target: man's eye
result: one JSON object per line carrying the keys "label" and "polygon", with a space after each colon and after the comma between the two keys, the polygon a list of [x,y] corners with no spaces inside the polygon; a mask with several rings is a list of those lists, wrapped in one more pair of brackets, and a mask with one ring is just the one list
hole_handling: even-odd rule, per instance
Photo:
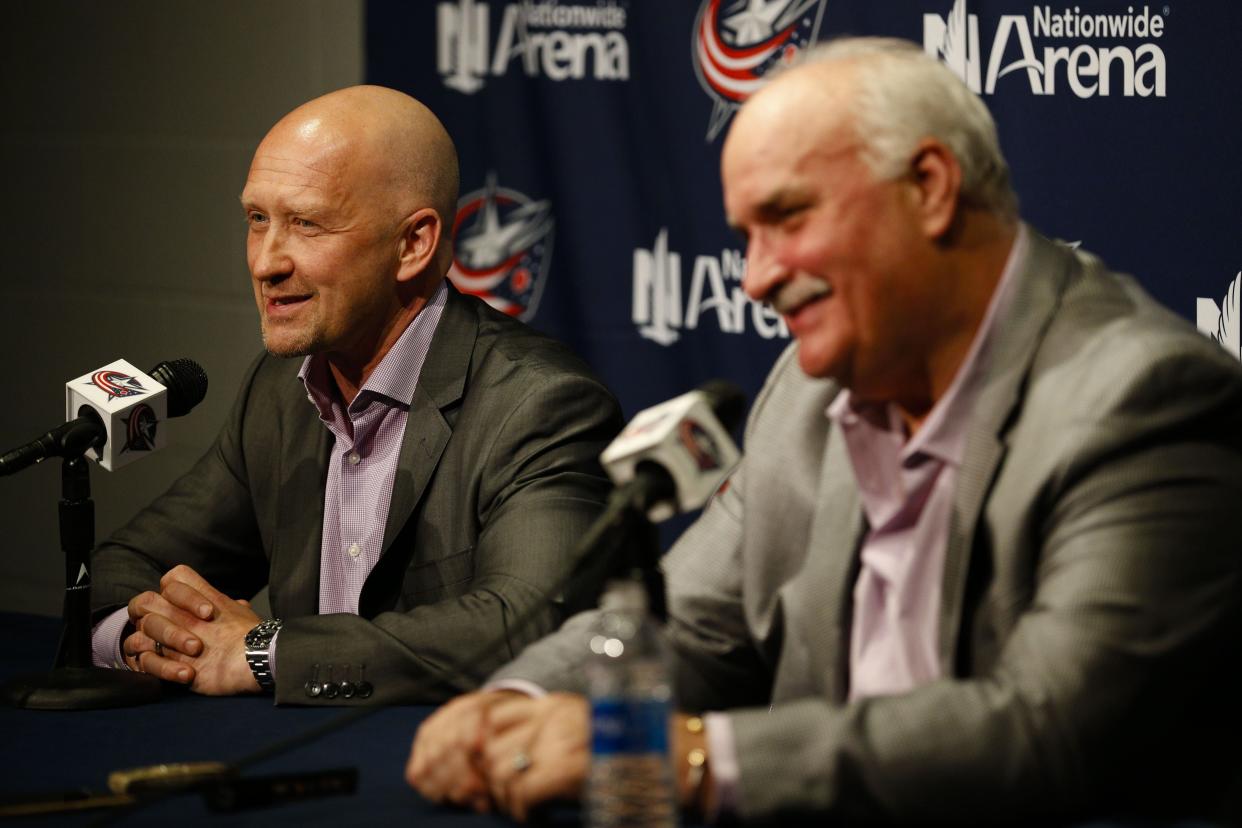
{"label": "man's eye", "polygon": [[304,218],[296,217],[291,220],[291,223],[295,226],[311,229],[317,227],[316,223]]}
{"label": "man's eye", "polygon": [[778,219],[783,222],[788,222],[801,216],[804,212],[804,207],[800,205],[790,206],[781,208],[778,214]]}
{"label": "man's eye", "polygon": [[268,217],[264,214],[256,212],[249,212],[247,215],[247,224],[254,225],[266,224],[268,221]]}

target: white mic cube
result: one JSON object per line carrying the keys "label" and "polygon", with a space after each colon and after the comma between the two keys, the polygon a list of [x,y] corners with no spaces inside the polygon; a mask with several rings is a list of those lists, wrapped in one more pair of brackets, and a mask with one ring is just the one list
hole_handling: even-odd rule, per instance
{"label": "white mic cube", "polygon": [[644,461],[656,462],[670,473],[677,490],[677,508],[667,502],[655,504],[647,514],[652,521],[661,521],[680,511],[689,511],[703,506],[738,462],[740,454],[732,438],[720,423],[703,392],[692,391],[638,413],[601,455],[602,463],[615,484],[622,485],[633,479],[637,465]]}
{"label": "white mic cube", "polygon": [[93,410],[105,425],[108,438],[101,451],[90,449],[86,454],[107,470],[113,471],[164,446],[166,438],[162,424],[167,418],[167,392],[164,386],[123,359],[119,359],[110,364],[66,383],[66,420],[72,420],[84,414],[83,407]]}

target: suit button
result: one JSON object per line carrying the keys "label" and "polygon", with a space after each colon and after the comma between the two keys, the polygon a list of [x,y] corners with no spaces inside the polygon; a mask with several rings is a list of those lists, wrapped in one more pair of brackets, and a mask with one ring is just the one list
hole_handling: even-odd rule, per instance
{"label": "suit button", "polygon": [[343,698],[350,699],[355,695],[356,689],[355,684],[349,681],[345,681],[340,684],[340,693]]}
{"label": "suit button", "polygon": [[364,680],[357,683],[355,690],[357,697],[363,699],[369,698],[372,694],[373,690],[373,685],[369,682]]}
{"label": "suit button", "polygon": [[329,681],[323,684],[323,688],[322,693],[325,698],[330,699],[336,698],[339,690],[337,683]]}
{"label": "suit button", "polygon": [[323,688],[319,682],[309,681],[304,685],[307,697],[315,698],[322,694]]}

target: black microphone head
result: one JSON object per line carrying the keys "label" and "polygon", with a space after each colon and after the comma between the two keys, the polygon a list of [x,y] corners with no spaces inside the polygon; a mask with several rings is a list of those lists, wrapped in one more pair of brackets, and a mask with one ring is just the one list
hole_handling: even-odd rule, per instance
{"label": "black microphone head", "polygon": [[203,368],[192,359],[184,358],[175,360],[163,361],[149,371],[149,375],[167,388],[167,417],[178,417],[186,414],[205,398],[208,386],[208,378]]}
{"label": "black microphone head", "polygon": [[727,432],[734,433],[744,418],[746,410],[746,397],[738,386],[728,381],[716,379],[705,382],[697,390],[706,396],[708,403],[718,419]]}

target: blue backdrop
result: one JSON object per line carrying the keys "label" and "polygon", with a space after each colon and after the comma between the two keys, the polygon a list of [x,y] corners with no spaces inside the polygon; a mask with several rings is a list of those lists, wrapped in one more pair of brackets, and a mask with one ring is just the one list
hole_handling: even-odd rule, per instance
{"label": "blue backdrop", "polygon": [[1242,132],[1242,74],[1236,42],[1242,31],[1242,3],[1232,0],[1185,0],[1155,5],[1126,0],[1075,0],[1073,5],[987,0],[470,0],[390,3],[370,0],[367,24],[368,81],[404,90],[425,102],[441,117],[460,148],[462,176],[454,281],[576,347],[616,391],[628,415],[717,375],[732,378],[752,396],[789,336],[780,320],[747,300],[740,289],[744,250],[723,222],[718,167],[721,140],[736,105],[762,84],[767,71],[811,42],[847,33],[893,35],[915,40],[947,62],[991,106],[1026,218],[1044,232],[1095,251],[1115,268],[1134,273],[1157,298],[1238,352],[1237,274],[1242,266],[1242,206],[1237,141]]}

